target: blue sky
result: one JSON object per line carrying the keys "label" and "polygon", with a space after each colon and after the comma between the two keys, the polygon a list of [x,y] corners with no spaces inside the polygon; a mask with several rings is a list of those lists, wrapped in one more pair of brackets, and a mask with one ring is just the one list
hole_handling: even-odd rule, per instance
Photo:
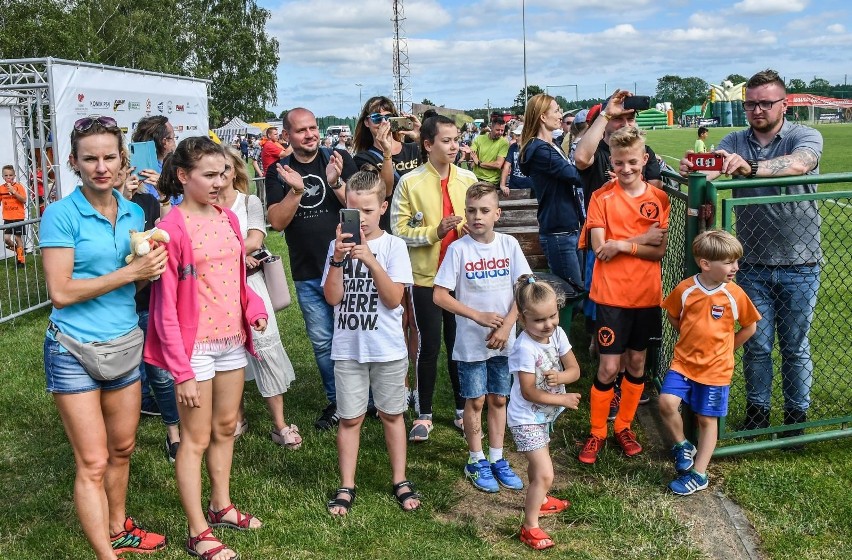
{"label": "blue sky", "polygon": [[[732,72],[748,76],[769,66],[785,77],[810,81],[816,76],[837,83],[852,82],[852,6],[842,0],[729,0],[695,2],[684,0],[525,0],[527,83],[550,87],[550,93],[571,99],[601,96],[619,87],[653,96],[658,78],[667,74],[697,76],[716,84]],[[356,116],[360,109],[359,98],[392,94],[392,0],[257,0],[273,13],[266,30],[280,41],[277,111],[302,105],[321,115]],[[406,0],[404,6],[414,102],[425,99],[457,109],[510,105],[524,85],[521,0]]]}

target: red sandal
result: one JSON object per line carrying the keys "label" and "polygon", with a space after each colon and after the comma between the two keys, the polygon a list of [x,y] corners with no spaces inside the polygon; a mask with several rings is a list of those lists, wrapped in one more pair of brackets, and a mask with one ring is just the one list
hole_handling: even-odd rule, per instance
{"label": "red sandal", "polygon": [[[186,544],[185,549],[190,556],[204,560],[211,560],[217,554],[224,550],[231,550],[236,555],[230,560],[238,560],[240,555],[225,545],[212,534],[212,528],[208,528],[195,537],[189,537]],[[218,545],[202,553],[196,550],[197,545],[202,542],[209,542],[218,543]]]}
{"label": "red sandal", "polygon": [[523,543],[536,550],[543,550],[554,546],[554,543],[548,534],[543,531],[539,527],[529,529],[523,526],[522,525],[520,533],[520,539]]}
{"label": "red sandal", "polygon": [[[255,518],[253,515],[239,511],[233,503],[217,512],[208,505],[207,516],[207,521],[211,527],[224,527],[239,530],[249,530],[256,529],[250,526],[251,520]],[[237,522],[235,523],[223,519],[226,514],[232,510],[236,511]]]}
{"label": "red sandal", "polygon": [[562,500],[549,495],[546,496],[546,501],[540,508],[540,515],[549,515],[559,513],[569,508],[571,504],[569,500]]}

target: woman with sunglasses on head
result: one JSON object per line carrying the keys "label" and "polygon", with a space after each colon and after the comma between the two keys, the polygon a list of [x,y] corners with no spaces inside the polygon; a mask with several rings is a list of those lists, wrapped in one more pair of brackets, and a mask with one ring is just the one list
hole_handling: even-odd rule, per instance
{"label": "woman with sunglasses on head", "polygon": [[144,531],[125,513],[130,457],[134,448],[140,407],[139,359],[102,371],[94,371],[82,353],[93,348],[89,343],[117,344],[116,339],[131,340],[128,352],[141,358],[141,338],[134,298],[138,286],[165,271],[168,254],[161,246],[125,265],[125,258],[130,254],[130,230],[144,230],[143,210],[125,199],[115,188],[127,158],[122,132],[113,118],[92,116],[76,120],[72,134],[69,162],[81,184],[68,196],[47,206],[42,219],[40,233],[45,277],[53,305],[44,344],[44,359],[47,390],[52,394],[75,457],[74,503],[85,535],[99,560],[115,560],[122,552],[150,552],[166,547],[166,537]]}
{"label": "woman with sunglasses on head", "polygon": [[[295,450],[301,448],[302,438],[295,424],[288,425],[285,421],[283,395],[295,378],[294,369],[283,345],[275,317],[275,312],[265,282],[263,267],[264,250],[263,243],[266,236],[266,222],[261,201],[257,196],[248,194],[248,176],[240,155],[235,149],[225,148],[227,170],[222,188],[218,191],[218,204],[231,210],[237,216],[245,245],[246,259],[247,283],[263,300],[269,320],[267,330],[254,334],[254,344],[260,360],[248,355],[246,380],[255,380],[259,391],[266,401],[274,426],[270,436],[273,442],[287,449]],[[241,404],[235,437],[247,430],[244,408]]]}
{"label": "woman with sunglasses on head", "polygon": [[420,130],[421,158],[425,163],[404,177],[394,193],[391,208],[391,223],[393,234],[402,238],[408,245],[414,280],[411,290],[411,309],[419,336],[416,363],[418,417],[409,434],[409,441],[419,442],[428,440],[433,427],[432,406],[442,331],[446,350],[449,375],[453,389],[455,408],[454,425],[463,432],[463,416],[465,401],[460,395],[457,363],[451,359],[455,338],[455,315],[440,308],[433,301],[434,279],[449,244],[463,235],[463,221],[467,188],[478,180],[474,174],[453,164],[459,149],[459,131],[454,121],[442,115],[426,118]]}
{"label": "woman with sunglasses on head", "polygon": [[[413,130],[392,132],[389,118],[400,116],[394,104],[389,98],[382,96],[371,97],[365,104],[355,128],[354,139],[354,160],[359,169],[368,164],[375,166],[381,171],[381,176],[385,187],[386,199],[389,203],[395,188],[402,176],[420,165],[420,148],[417,143],[421,126],[420,121],[412,115],[404,115],[412,118]],[[380,229],[390,232],[390,213],[386,212],[380,219]],[[414,142],[403,142],[404,135],[410,137]]]}

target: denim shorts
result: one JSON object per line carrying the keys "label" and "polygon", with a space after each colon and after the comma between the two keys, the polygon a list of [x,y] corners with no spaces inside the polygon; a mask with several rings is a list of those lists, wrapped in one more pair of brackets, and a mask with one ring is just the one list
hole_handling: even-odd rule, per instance
{"label": "denim shorts", "polygon": [[692,409],[698,415],[709,417],[722,417],[727,416],[730,386],[712,386],[703,384],[693,380],[674,370],[669,370],[664,379],[661,389],[661,394],[670,394],[678,397]]}
{"label": "denim shorts", "polygon": [[458,361],[458,365],[460,388],[460,396],[466,399],[478,398],[488,394],[508,396],[511,389],[512,376],[508,369],[508,356],[494,356],[485,361],[468,362]]}
{"label": "denim shorts", "polygon": [[60,352],[60,344],[49,337],[45,337],[44,346],[44,365],[46,381],[46,390],[51,393],[66,394],[82,393],[98,390],[113,390],[123,388],[139,381],[140,377],[138,367],[126,376],[110,381],[101,381],[93,379],[73,355],[66,351]]}

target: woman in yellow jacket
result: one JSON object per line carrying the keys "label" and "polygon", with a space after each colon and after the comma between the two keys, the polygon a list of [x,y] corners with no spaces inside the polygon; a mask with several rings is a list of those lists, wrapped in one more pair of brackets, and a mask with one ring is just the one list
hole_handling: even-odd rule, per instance
{"label": "woman in yellow jacket", "polygon": [[416,364],[416,406],[419,416],[409,433],[409,440],[415,442],[428,440],[432,427],[432,402],[437,373],[437,366],[442,328],[448,360],[448,369],[455,399],[455,426],[463,431],[462,415],[465,401],[459,395],[459,382],[457,365],[451,358],[455,336],[455,316],[433,304],[433,281],[448,245],[463,234],[463,220],[467,188],[477,180],[474,174],[453,164],[459,150],[458,129],[454,121],[439,114],[425,120],[420,129],[421,159],[426,162],[403,177],[393,195],[390,220],[393,233],[406,242],[411,260],[415,286],[410,291],[411,303],[419,341]]}

